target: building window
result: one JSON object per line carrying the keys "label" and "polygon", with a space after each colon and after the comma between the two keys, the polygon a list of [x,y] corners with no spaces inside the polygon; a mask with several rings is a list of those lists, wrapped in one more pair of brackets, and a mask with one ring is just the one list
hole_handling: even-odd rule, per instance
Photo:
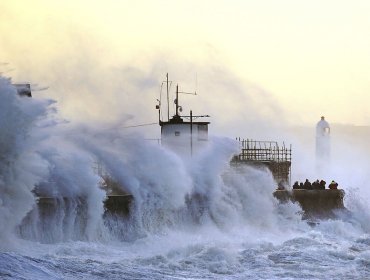
{"label": "building window", "polygon": [[180,132],[179,131],[175,131],[175,136],[180,136]]}

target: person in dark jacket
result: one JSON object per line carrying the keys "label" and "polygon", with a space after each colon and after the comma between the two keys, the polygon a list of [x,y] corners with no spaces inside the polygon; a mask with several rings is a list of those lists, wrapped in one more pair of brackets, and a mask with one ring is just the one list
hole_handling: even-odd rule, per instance
{"label": "person in dark jacket", "polygon": [[325,190],[325,188],[326,182],[323,180],[321,180],[320,183],[320,189]]}
{"label": "person in dark jacket", "polygon": [[301,181],[299,184],[299,189],[304,189],[304,185]]}
{"label": "person in dark jacket", "polygon": [[293,189],[299,189],[299,184],[297,180],[293,185]]}
{"label": "person in dark jacket", "polygon": [[319,180],[317,180],[313,182],[312,184],[312,188],[313,190],[317,190],[321,187],[320,186]]}
{"label": "person in dark jacket", "polygon": [[308,190],[312,190],[312,184],[308,181],[310,180],[306,179],[304,185],[304,189]]}
{"label": "person in dark jacket", "polygon": [[329,189],[337,189],[338,185],[338,183],[336,183],[333,179],[329,185]]}

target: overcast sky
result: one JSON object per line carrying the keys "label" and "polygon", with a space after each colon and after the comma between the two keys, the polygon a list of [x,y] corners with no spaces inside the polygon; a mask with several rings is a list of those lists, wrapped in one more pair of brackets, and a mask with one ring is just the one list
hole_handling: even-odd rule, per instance
{"label": "overcast sky", "polygon": [[72,120],[94,120],[121,121],[126,125],[157,122],[157,113],[154,108],[160,92],[160,85],[168,71],[173,83],[179,83],[182,91],[198,91],[198,96],[181,96],[185,112],[193,108],[194,114],[210,114],[212,123],[218,132],[236,134],[241,128],[252,131],[256,126],[264,128],[281,123],[292,125],[315,125],[324,114],[329,122],[362,125],[370,125],[370,0],[294,0],[172,1],[166,0],[106,1],[40,1],[0,0],[0,71],[17,82],[28,81],[41,87],[48,86],[48,90],[34,93],[36,97],[49,97],[57,100],[61,115]]}

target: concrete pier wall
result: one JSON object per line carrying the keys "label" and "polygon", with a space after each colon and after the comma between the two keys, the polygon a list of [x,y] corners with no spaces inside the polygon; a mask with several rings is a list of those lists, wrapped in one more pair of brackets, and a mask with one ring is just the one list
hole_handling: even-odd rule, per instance
{"label": "concrete pier wall", "polygon": [[[336,215],[335,210],[345,209],[343,200],[345,195],[344,191],[340,189],[336,190],[303,190],[297,189],[299,190],[276,190],[272,195],[282,203],[285,203],[289,201],[299,204],[304,212],[304,218],[308,218],[312,217],[319,218],[334,218]],[[132,195],[108,195],[104,203],[106,213],[119,215],[125,217],[129,215],[130,211],[130,207],[134,199]],[[56,214],[59,207],[67,207],[70,203],[68,198],[39,197],[38,202],[40,216],[43,217],[52,216],[55,212]],[[79,206],[78,207],[79,211],[84,212],[87,204],[84,202],[83,198],[79,198],[78,201]]]}
{"label": "concrete pier wall", "polygon": [[[127,195],[108,195],[104,202],[105,212],[115,213],[122,216],[127,216],[129,213],[131,203],[134,196],[126,194]],[[38,200],[39,213],[43,216],[49,215],[53,212],[56,212],[57,207],[64,207],[69,204],[69,201],[76,201],[75,197],[73,199],[66,197],[61,198],[45,197],[39,197]],[[86,208],[87,204],[83,197],[77,199],[80,208]]]}
{"label": "concrete pier wall", "polygon": [[304,212],[304,217],[307,218],[313,217],[318,218],[334,218],[337,210],[345,210],[343,199],[344,199],[345,192],[341,189],[333,190],[328,189],[326,190],[314,190],[296,189],[291,191],[285,190],[277,190],[273,193],[274,197],[283,203],[288,201],[297,202],[301,207]]}

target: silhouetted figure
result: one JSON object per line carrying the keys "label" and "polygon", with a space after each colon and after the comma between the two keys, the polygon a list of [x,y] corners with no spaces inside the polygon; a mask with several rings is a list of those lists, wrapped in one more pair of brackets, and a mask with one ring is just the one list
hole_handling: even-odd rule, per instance
{"label": "silhouetted figure", "polygon": [[293,185],[293,189],[299,189],[299,187],[300,189],[299,184],[297,180]]}
{"label": "silhouetted figure", "polygon": [[304,189],[304,184],[301,182],[300,181],[299,188],[300,189]]}
{"label": "silhouetted figure", "polygon": [[326,181],[322,180],[320,182],[320,189],[325,190]]}
{"label": "silhouetted figure", "polygon": [[329,185],[329,189],[337,189],[338,185],[338,183],[336,183],[333,179]]}
{"label": "silhouetted figure", "polygon": [[312,184],[308,181],[310,180],[306,179],[304,185],[304,189],[308,190],[312,190]]}
{"label": "silhouetted figure", "polygon": [[321,187],[320,186],[319,180],[317,180],[313,182],[312,184],[312,188],[313,190],[317,190]]}

